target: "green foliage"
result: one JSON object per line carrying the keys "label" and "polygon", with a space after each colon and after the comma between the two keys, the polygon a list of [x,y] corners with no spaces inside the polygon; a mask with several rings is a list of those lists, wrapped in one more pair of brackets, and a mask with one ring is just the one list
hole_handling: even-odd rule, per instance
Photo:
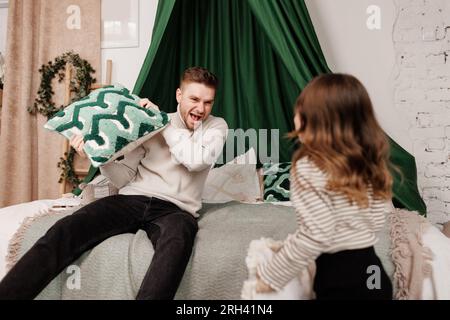
{"label": "green foliage", "polygon": [[64,105],[56,106],[52,99],[54,92],[52,88],[52,81],[57,76],[60,83],[65,79],[65,68],[67,63],[71,64],[75,70],[73,78],[70,81],[71,102],[79,100],[89,94],[92,85],[97,80],[90,75],[96,72],[95,71],[90,64],[72,51],[69,51],[60,56],[56,57],[54,61],[50,61],[39,69],[42,78],[39,90],[38,91],[38,95],[33,105],[27,109],[32,114],[39,113],[50,118],[60,110],[64,108]]}
{"label": "green foliage", "polygon": [[70,148],[69,152],[64,154],[65,159],[61,156],[60,161],[57,165],[57,167],[61,169],[60,179],[59,179],[58,183],[63,183],[64,178],[72,185],[74,189],[81,183],[81,181],[75,173],[73,166],[74,158],[76,151],[72,148]]}
{"label": "green foliage", "polygon": [[[50,61],[46,65],[42,65],[38,72],[41,74],[41,83],[33,106],[29,107],[28,111],[32,114],[40,113],[49,119],[59,111],[64,109],[65,105],[56,106],[52,99],[54,92],[52,86],[53,81],[56,76],[60,84],[66,77],[65,72],[66,64],[71,64],[75,71],[70,81],[71,103],[80,99],[88,95],[92,86],[97,80],[91,76],[95,71],[88,61],[83,59],[77,54],[72,51],[69,51],[55,58],[54,62]],[[73,166],[75,151],[72,147],[69,152],[64,154],[64,158],[60,157],[60,161],[57,165],[61,170],[61,174],[58,183],[62,183],[64,178],[75,188],[79,185],[81,181],[75,173]]]}

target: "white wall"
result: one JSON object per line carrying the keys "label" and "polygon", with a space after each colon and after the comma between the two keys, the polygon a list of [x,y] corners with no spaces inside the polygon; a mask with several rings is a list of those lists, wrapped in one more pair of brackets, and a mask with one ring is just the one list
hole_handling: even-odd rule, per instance
{"label": "white wall", "polygon": [[[450,24],[450,5],[448,0],[432,1],[410,0],[306,0],[321,45],[332,71],[352,73],[362,80],[371,95],[378,118],[385,131],[401,145],[415,156],[418,170],[418,187],[428,207],[428,215],[431,221],[441,223],[448,221],[450,214],[450,170],[450,65],[448,57],[450,52],[450,34],[447,29]],[[372,31],[367,28],[366,22],[369,16],[366,11],[370,5],[377,5],[381,10],[381,29]]]}
{"label": "white wall", "polygon": [[139,9],[140,13],[139,18],[139,47],[131,48],[120,48],[102,49],[102,81],[104,81],[106,77],[106,60],[111,59],[113,64],[112,69],[112,83],[119,82],[131,90],[132,90],[138,76],[148,50],[151,40],[152,31],[157,10],[158,0],[139,0]]}
{"label": "white wall", "polygon": [[397,16],[393,34],[394,47],[397,53],[397,74],[395,82],[395,100],[396,108],[402,112],[402,118],[409,122],[409,132],[413,142],[413,150],[418,168],[418,182],[419,188],[427,205],[429,219],[436,223],[444,223],[450,219],[450,58],[450,34],[449,30],[450,22],[450,1],[446,0],[425,1],[421,0],[395,0]]}
{"label": "white wall", "polygon": [[[394,75],[393,70],[395,63],[395,52],[392,37],[393,26],[395,19],[395,8],[393,0],[305,0],[325,56],[330,67],[335,72],[341,72],[353,74],[361,80],[368,90],[373,102],[376,114],[384,130],[405,149],[412,153],[412,142],[408,133],[408,122],[395,107],[394,98]],[[366,11],[370,5],[375,5],[381,8],[381,30],[369,30],[366,23],[370,15]]]}

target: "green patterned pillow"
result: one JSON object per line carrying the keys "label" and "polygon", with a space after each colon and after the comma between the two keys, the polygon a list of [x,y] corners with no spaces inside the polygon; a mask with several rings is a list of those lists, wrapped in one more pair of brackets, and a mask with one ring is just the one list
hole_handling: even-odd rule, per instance
{"label": "green patterned pillow", "polygon": [[264,202],[271,202],[290,201],[290,171],[292,164],[291,162],[283,162],[281,163],[271,164],[269,163],[263,164],[264,197]]}
{"label": "green patterned pillow", "polygon": [[83,99],[73,103],[60,111],[45,124],[46,129],[58,132],[68,139],[75,135],[83,135],[85,144],[84,151],[91,161],[92,165],[96,167],[111,161],[130,151],[163,129],[169,121],[168,114],[152,109],[147,109],[139,106],[140,97],[130,94],[129,90],[120,85],[114,85],[95,90]]}

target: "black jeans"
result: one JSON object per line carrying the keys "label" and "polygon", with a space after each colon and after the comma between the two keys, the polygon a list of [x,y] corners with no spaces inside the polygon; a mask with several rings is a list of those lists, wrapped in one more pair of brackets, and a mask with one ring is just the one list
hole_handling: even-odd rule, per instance
{"label": "black jeans", "polygon": [[146,232],[154,247],[155,252],[148,270],[144,278],[136,299],[173,299],[180,283],[191,254],[195,236],[198,229],[197,220],[191,215],[172,203],[160,199],[143,196],[115,195],[98,200],[61,219],[52,226],[17,263],[9,272],[0,283],[0,300],[11,299],[33,299],[62,271],[85,252],[110,237],[125,233],[134,233],[141,229]]}

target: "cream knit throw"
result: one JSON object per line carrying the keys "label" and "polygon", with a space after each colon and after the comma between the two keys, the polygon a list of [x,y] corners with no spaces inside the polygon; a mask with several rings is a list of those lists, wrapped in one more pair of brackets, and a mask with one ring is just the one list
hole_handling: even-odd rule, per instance
{"label": "cream knit throw", "polygon": [[392,249],[391,254],[392,260],[395,266],[394,278],[395,294],[395,299],[404,300],[414,300],[422,298],[423,279],[431,277],[432,267],[430,263],[433,258],[431,250],[423,245],[422,236],[430,224],[426,219],[417,213],[401,209],[393,209],[388,218],[391,229],[391,233]]}
{"label": "cream knit throw", "polygon": [[293,279],[281,290],[268,293],[256,293],[256,286],[257,280],[256,275],[257,265],[260,263],[267,263],[272,257],[274,248],[282,246],[282,242],[273,240],[272,238],[261,238],[261,239],[251,241],[245,261],[248,269],[249,278],[244,282],[241,294],[241,298],[244,300],[309,300],[314,298],[313,286],[313,282],[315,271],[315,262],[311,263],[309,267],[302,272],[298,277]]}

